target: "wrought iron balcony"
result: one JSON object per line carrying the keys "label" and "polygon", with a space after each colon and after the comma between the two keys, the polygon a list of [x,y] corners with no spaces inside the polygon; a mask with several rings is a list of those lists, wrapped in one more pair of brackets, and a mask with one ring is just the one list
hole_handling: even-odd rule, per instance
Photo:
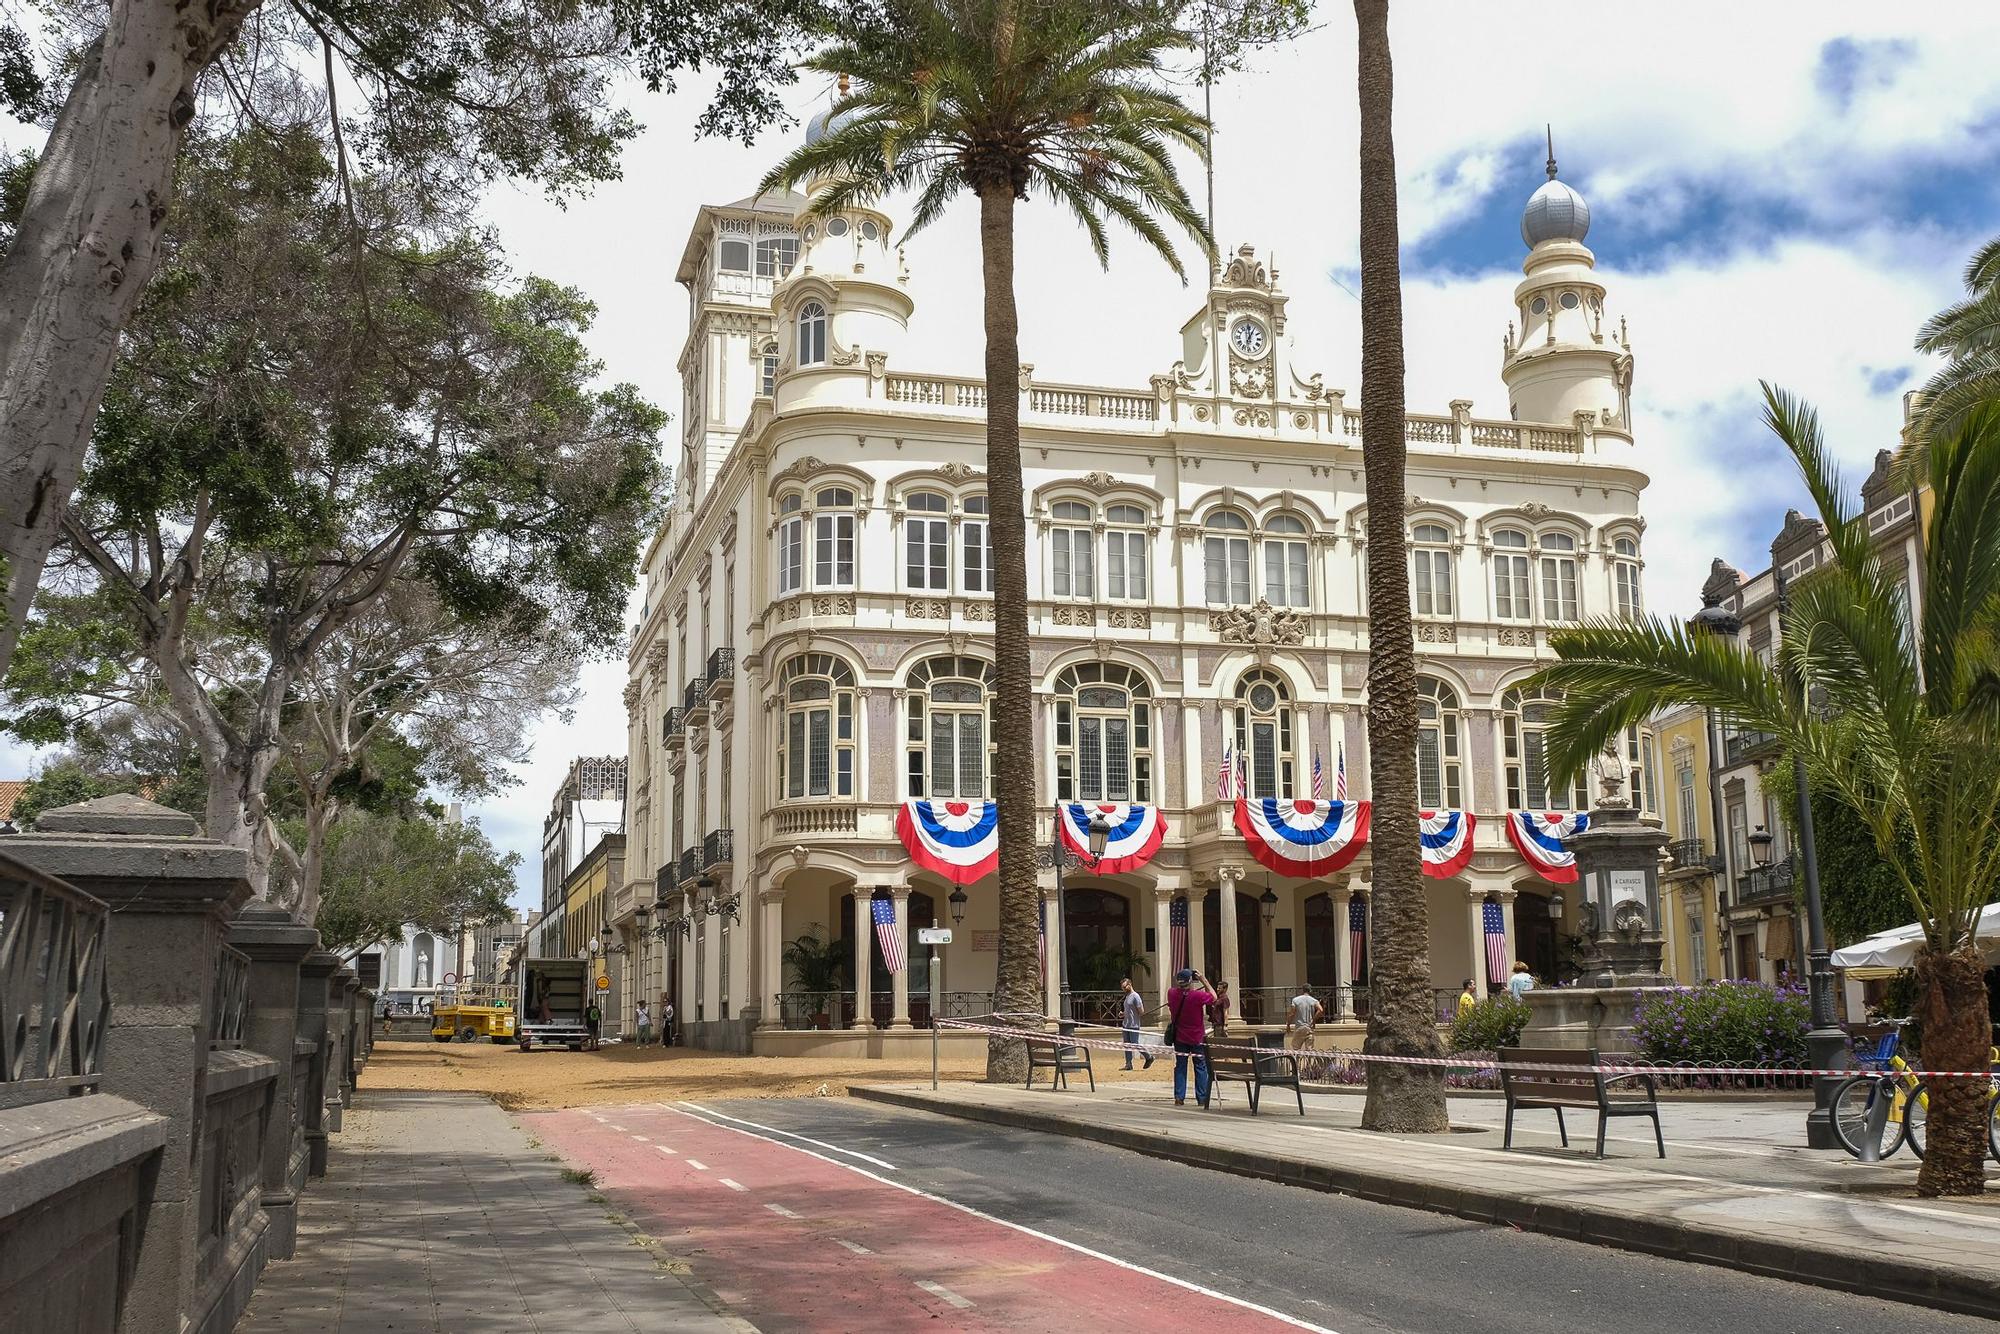
{"label": "wrought iron balcony", "polygon": [[1795,880],[1793,862],[1788,858],[1768,867],[1758,868],[1739,878],[1736,906],[1747,906],[1792,900]]}
{"label": "wrought iron balcony", "polygon": [[706,676],[696,676],[687,682],[684,692],[684,712],[689,717],[689,721],[693,721],[693,716],[705,712],[706,694],[708,682]]}
{"label": "wrought iron balcony", "polygon": [[1734,732],[1726,737],[1724,745],[1726,765],[1733,766],[1746,762],[1775,746],[1776,738],[1773,734],[1759,731]]}
{"label": "wrought iron balcony", "polygon": [[721,703],[733,695],[735,664],[734,648],[720,647],[711,652],[707,665],[707,698],[712,702]]}
{"label": "wrought iron balcony", "polygon": [[1669,843],[1667,850],[1674,870],[1711,870],[1702,839],[1697,838],[1677,840]]}
{"label": "wrought iron balcony", "polygon": [[679,706],[666,709],[663,719],[663,740],[671,744],[685,732],[685,709]]}
{"label": "wrought iron balcony", "polygon": [[703,847],[703,868],[707,870],[733,863],[733,829],[723,828],[708,832]]}
{"label": "wrought iron balcony", "polygon": [[680,883],[685,884],[698,878],[701,868],[700,862],[701,848],[694,846],[690,846],[681,852],[678,863],[678,874]]}

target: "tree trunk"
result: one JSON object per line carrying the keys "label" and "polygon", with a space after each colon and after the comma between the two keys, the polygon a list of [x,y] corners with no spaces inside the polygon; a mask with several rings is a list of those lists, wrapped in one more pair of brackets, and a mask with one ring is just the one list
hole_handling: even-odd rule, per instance
{"label": "tree trunk", "polygon": [[[1032,687],[1027,616],[1026,535],[1019,433],[1019,380],[1018,320],[1014,291],[1014,193],[1006,181],[988,182],[980,188],[987,396],[987,491],[994,572],[997,706],[994,712],[996,753],[994,779],[999,821],[999,941],[995,1011],[1008,1016],[1041,1015],[1043,1008],[1037,945],[1036,795]],[[989,1044],[987,1078],[997,1083],[1024,1079],[1027,1055],[1021,1041],[994,1039]]]}
{"label": "tree trunk", "polygon": [[[1370,645],[1368,723],[1372,807],[1370,844],[1372,865],[1371,1008],[1364,1053],[1405,1057],[1441,1057],[1431,989],[1426,888],[1420,865],[1416,768],[1416,666],[1405,551],[1404,365],[1396,181],[1392,131],[1392,75],[1385,0],[1357,0],[1362,342],[1361,415],[1367,508]],[[1442,1067],[1369,1064],[1363,1127],[1392,1132],[1444,1132],[1447,1128]]]}
{"label": "tree trunk", "polygon": [[[1923,1068],[1950,1071],[1986,1071],[1991,1040],[1983,960],[1974,948],[1944,955],[1925,948],[1920,951],[1917,966],[1923,1024],[1920,1064]],[[1984,1187],[1989,1083],[1988,1079],[1926,1081],[1928,1094],[1926,1154],[1916,1182],[1918,1196],[1981,1195]]]}
{"label": "tree trunk", "polygon": [[201,71],[236,33],[248,8],[240,4],[185,5],[161,0],[112,0],[103,34],[87,51],[38,165],[14,241],[0,264],[0,562],[5,568],[5,603],[0,609],[0,674],[4,674],[76,482],[121,335],[154,269],[183,128],[194,112],[193,84]]}

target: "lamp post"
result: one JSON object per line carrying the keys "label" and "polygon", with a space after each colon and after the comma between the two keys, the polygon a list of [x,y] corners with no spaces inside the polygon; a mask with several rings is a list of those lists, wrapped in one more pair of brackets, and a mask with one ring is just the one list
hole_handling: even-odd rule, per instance
{"label": "lamp post", "polygon": [[962,925],[965,917],[969,899],[961,886],[955,886],[948,896],[948,903],[955,928]]}
{"label": "lamp post", "polygon": [[[1061,936],[1058,961],[1059,979],[1059,1031],[1065,1036],[1073,1035],[1075,1024],[1070,979],[1064,872],[1065,865],[1073,855],[1063,845],[1060,822],[1065,816],[1060,807],[1056,814],[1056,834],[1049,851],[1048,859],[1054,870],[1057,894],[1058,926]],[[1107,844],[1110,828],[1102,812],[1094,808],[1090,812],[1087,834],[1089,851],[1087,864],[1093,869],[1098,867]],[[1077,864],[1086,864],[1080,857]]]}

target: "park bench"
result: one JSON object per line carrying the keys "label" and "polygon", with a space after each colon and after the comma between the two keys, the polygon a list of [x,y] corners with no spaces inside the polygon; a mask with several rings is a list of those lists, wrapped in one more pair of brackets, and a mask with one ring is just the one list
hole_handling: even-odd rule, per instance
{"label": "park bench", "polygon": [[1032,1088],[1036,1070],[1046,1069],[1052,1072],[1050,1090],[1067,1087],[1066,1072],[1084,1072],[1089,1080],[1091,1092],[1096,1091],[1089,1048],[1063,1041],[1029,1040],[1027,1044],[1028,1063],[1026,1087]]}
{"label": "park bench", "polygon": [[[1554,1109],[1563,1147],[1569,1147],[1563,1116],[1564,1108],[1594,1109],[1599,1115],[1596,1156],[1603,1159],[1608,1119],[1623,1116],[1650,1117],[1654,1125],[1659,1157],[1665,1157],[1655,1081],[1649,1073],[1637,1072],[1607,1077],[1594,1068],[1603,1063],[1597,1049],[1502,1048],[1499,1053],[1501,1080],[1505,1103],[1504,1148],[1510,1148],[1516,1109]],[[1512,1068],[1516,1066],[1574,1066],[1576,1071]],[[1636,1091],[1637,1084],[1644,1084],[1643,1098]]]}
{"label": "park bench", "polygon": [[1261,1091],[1267,1087],[1291,1088],[1297,1097],[1300,1116],[1305,1115],[1298,1056],[1277,1046],[1280,1036],[1259,1034],[1255,1051],[1230,1051],[1218,1053],[1211,1049],[1207,1055],[1211,1092],[1211,1107],[1216,1102],[1220,1082],[1225,1079],[1241,1082],[1245,1085],[1251,1113],[1256,1115]]}

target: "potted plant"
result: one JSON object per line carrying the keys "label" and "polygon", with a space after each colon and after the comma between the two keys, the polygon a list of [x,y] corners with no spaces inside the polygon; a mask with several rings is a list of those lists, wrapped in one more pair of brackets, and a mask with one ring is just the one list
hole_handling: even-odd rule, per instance
{"label": "potted plant", "polygon": [[840,979],[846,964],[843,951],[826,935],[818,924],[811,924],[805,933],[793,939],[783,949],[782,958],[799,990],[809,996],[813,1005],[812,1020],[814,1029],[830,1028],[828,1008],[833,993],[840,989]]}

